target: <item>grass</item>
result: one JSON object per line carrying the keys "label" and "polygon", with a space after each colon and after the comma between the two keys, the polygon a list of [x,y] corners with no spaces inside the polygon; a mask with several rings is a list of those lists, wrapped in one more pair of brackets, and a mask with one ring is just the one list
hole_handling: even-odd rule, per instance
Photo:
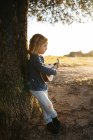
{"label": "grass", "polygon": [[57,60],[58,57],[60,61],[60,66],[72,66],[70,67],[77,66],[93,66],[93,57],[70,57],[56,56],[45,56],[44,60],[45,58],[45,63],[47,63],[48,65],[48,63],[52,64],[56,62]]}

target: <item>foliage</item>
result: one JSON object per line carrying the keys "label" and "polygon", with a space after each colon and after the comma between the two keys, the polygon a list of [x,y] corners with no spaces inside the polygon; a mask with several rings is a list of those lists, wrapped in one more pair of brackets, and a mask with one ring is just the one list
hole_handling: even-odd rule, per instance
{"label": "foliage", "polygon": [[29,6],[28,15],[31,16],[36,16],[38,21],[44,21],[52,23],[61,22],[64,24],[66,24],[66,23],[70,24],[75,21],[78,22],[87,22],[87,21],[92,19],[93,21],[93,0],[29,0]]}
{"label": "foliage", "polygon": [[80,51],[76,52],[71,52],[67,55],[64,56],[73,57],[93,57],[93,51],[91,51],[87,53],[83,53]]}

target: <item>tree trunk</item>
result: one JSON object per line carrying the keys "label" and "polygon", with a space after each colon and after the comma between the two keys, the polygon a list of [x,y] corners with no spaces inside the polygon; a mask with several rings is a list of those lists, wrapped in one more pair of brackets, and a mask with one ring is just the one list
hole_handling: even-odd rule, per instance
{"label": "tree trunk", "polygon": [[[31,118],[31,101],[33,102],[32,98],[30,95],[23,91],[23,88],[26,81],[26,65],[27,59],[26,55],[27,45],[26,47],[27,41],[27,19],[28,1],[26,0],[1,0],[0,3],[0,140],[15,140],[15,139],[19,140],[20,131],[19,132],[23,118],[27,119]],[[15,129],[17,130],[15,133]]]}

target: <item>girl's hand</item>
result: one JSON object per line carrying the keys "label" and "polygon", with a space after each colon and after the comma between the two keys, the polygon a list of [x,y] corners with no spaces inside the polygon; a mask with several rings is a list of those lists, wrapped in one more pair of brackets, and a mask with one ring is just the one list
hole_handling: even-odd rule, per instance
{"label": "girl's hand", "polygon": [[59,68],[60,64],[60,62],[58,58],[57,57],[57,61],[58,62],[54,63],[54,67],[56,68]]}

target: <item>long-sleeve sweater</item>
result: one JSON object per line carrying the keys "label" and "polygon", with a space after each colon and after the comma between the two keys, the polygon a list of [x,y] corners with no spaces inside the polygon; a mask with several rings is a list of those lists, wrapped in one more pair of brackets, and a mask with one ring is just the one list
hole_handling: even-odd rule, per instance
{"label": "long-sleeve sweater", "polygon": [[41,76],[40,72],[45,74],[49,76],[50,75],[56,75],[57,71],[53,68],[49,68],[45,66],[44,61],[44,60],[43,56],[39,55],[41,56],[31,54],[30,59],[28,61],[28,79],[27,86],[30,91],[30,89],[33,90],[38,91],[43,90],[47,90],[47,83],[45,82],[44,81]]}

